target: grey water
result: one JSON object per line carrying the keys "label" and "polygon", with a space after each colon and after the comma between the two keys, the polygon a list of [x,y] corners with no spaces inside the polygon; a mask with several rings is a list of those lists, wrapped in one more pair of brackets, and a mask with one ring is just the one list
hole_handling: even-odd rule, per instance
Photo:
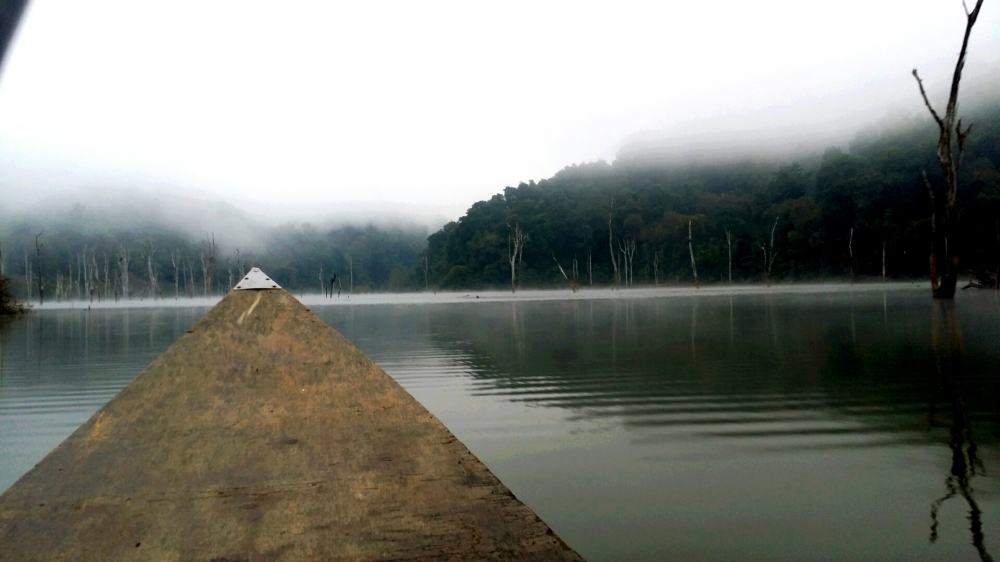
{"label": "grey water", "polygon": [[[574,548],[590,560],[735,559],[828,560],[990,560],[1000,556],[1000,297],[994,292],[964,292],[951,305],[932,302],[927,291],[893,287],[836,287],[810,291],[685,291],[581,296],[474,297],[357,298],[326,307],[318,297],[305,298],[311,309],[351,339],[429,409]],[[0,326],[0,490],[9,486],[110,398],[205,312],[207,306],[145,306],[137,308],[43,309]]]}

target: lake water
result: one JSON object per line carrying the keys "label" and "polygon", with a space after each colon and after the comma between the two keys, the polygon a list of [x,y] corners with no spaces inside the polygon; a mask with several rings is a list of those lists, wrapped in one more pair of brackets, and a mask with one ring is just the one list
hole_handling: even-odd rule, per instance
{"label": "lake water", "polygon": [[[927,288],[835,286],[774,289],[639,291],[559,293],[469,294],[344,298],[327,307],[317,295],[304,298],[311,309],[350,338],[448,426],[521,498],[586,558],[593,560],[731,559],[834,560],[987,560],[1000,555],[1000,297],[994,292],[963,292],[952,307],[932,302]],[[44,309],[0,327],[0,489],[5,489],[101,406],[204,313],[206,307],[155,306],[149,301],[137,308]]]}

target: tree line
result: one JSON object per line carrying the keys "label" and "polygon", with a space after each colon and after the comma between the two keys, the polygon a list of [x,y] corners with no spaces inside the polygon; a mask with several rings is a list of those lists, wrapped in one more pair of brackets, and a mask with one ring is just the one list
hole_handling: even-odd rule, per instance
{"label": "tree line", "polygon": [[[943,181],[936,169],[935,122],[917,117],[891,128],[865,131],[846,146],[790,161],[755,159],[712,163],[664,163],[626,147],[613,163],[598,162],[567,167],[548,179],[520,184],[472,205],[464,215],[428,236],[426,230],[369,226],[320,227],[306,223],[270,227],[256,248],[217,243],[208,224],[204,236],[193,237],[168,227],[98,227],[81,219],[50,222],[40,216],[15,218],[0,225],[0,271],[12,293],[30,300],[172,298],[222,294],[252,265],[259,265],[284,286],[297,292],[362,291],[444,290],[531,287],[567,287],[766,282],[826,279],[926,279],[931,235],[931,201],[924,183]],[[969,113],[977,132],[967,139],[950,244],[961,249],[963,273],[981,285],[995,286],[1000,273],[1000,103],[985,103]]]}
{"label": "tree line", "polygon": [[[612,164],[601,162],[571,166],[543,181],[523,183],[474,204],[465,215],[429,236],[427,251],[431,283],[442,288],[548,286],[632,286],[636,284],[762,282],[833,278],[926,279],[931,238],[931,201],[925,183],[943,181],[935,157],[936,124],[914,117],[899,126],[861,133],[845,148],[828,148],[822,155],[781,162],[756,159],[710,164],[659,163],[643,154],[624,150]],[[976,134],[965,141],[951,244],[961,249],[963,270],[978,283],[996,285],[1000,264],[1000,103],[979,104],[968,116],[976,123]]]}
{"label": "tree line", "polygon": [[252,265],[260,265],[281,285],[296,292],[326,292],[334,276],[343,291],[394,291],[410,289],[418,285],[416,264],[426,239],[426,229],[380,228],[372,225],[320,228],[308,223],[283,225],[269,229],[262,242],[242,249],[232,243],[222,244],[209,232],[199,239],[162,225],[154,228],[105,228],[68,221],[53,226],[40,217],[21,217],[0,228],[0,278],[4,278],[7,290],[23,299],[38,302],[61,300],[85,300],[94,301],[157,298],[185,298],[218,295],[227,292]]}

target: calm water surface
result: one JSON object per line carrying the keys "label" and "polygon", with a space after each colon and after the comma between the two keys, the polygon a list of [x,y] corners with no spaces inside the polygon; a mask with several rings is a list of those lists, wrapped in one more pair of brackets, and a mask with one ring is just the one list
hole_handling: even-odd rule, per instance
{"label": "calm water surface", "polygon": [[[963,293],[952,307],[933,304],[924,290],[855,290],[810,294],[750,294],[571,300],[409,302],[392,298],[381,304],[322,306],[309,299],[313,310],[352,339],[464,441],[509,487],[584,556],[592,560],[779,559],[986,560],[1000,556],[1000,298],[992,292]],[[204,306],[129,309],[43,310],[0,327],[0,489],[6,488],[93,413],[205,312]]]}

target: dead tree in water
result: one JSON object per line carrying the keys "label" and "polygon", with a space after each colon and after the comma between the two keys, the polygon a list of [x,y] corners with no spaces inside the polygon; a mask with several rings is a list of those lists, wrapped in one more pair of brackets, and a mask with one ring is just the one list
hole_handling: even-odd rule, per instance
{"label": "dead tree in water", "polygon": [[208,296],[212,291],[213,279],[215,274],[216,248],[214,234],[210,238],[206,238],[202,244],[202,252],[200,256],[203,274],[203,295]]}
{"label": "dead tree in water", "polygon": [[173,278],[174,280],[175,296],[175,300],[179,299],[180,277],[180,263],[178,262],[176,250],[171,251],[170,257],[174,272]]}
{"label": "dead tree in water", "polygon": [[110,270],[109,258],[106,252],[103,253],[104,271],[104,298],[107,299],[110,297],[110,278],[109,274]]}
{"label": "dead tree in water", "polygon": [[41,256],[41,247],[40,238],[43,233],[38,233],[35,237],[36,260],[38,273],[38,280],[37,284],[38,288],[39,303],[40,305],[44,304],[44,275],[43,264]]}
{"label": "dead tree in water", "polygon": [[765,280],[768,285],[770,284],[772,267],[776,257],[776,252],[774,247],[775,243],[775,236],[776,228],[778,223],[779,217],[776,217],[770,232],[770,237],[769,246],[761,242],[760,247],[763,253]]}
{"label": "dead tree in water", "polygon": [[929,274],[933,298],[954,298],[958,275],[959,257],[951,243],[956,218],[955,208],[960,167],[966,148],[966,141],[972,126],[963,127],[961,118],[956,117],[960,82],[965,63],[970,35],[979,15],[984,0],[977,0],[973,11],[969,11],[963,0],[967,21],[960,52],[953,73],[948,100],[943,118],[939,115],[930,102],[921,79],[915,68],[912,72],[925,105],[938,127],[937,159],[944,178],[939,184],[932,184],[924,170],[921,176],[931,198],[932,213],[931,218],[932,240],[929,262]]}
{"label": "dead tree in water", "polygon": [[574,257],[573,266],[573,276],[572,278],[567,274],[553,253],[552,257],[559,271],[562,275],[573,292],[577,292],[578,288],[576,269],[576,260]]}
{"label": "dead tree in water", "polygon": [[128,299],[130,298],[129,282],[129,251],[126,243],[122,242],[119,248],[118,262],[119,268],[121,291],[123,298]]}
{"label": "dead tree in water", "polygon": [[25,274],[26,296],[26,301],[30,300],[32,293],[32,269],[27,248],[24,248],[24,268]]}
{"label": "dead tree in water", "polygon": [[853,247],[854,227],[851,227],[849,231],[849,237],[848,246],[850,263],[851,279],[853,283],[855,276],[855,263],[853,251]]}
{"label": "dead tree in water", "polygon": [[159,295],[159,288],[157,275],[154,264],[153,258],[155,251],[151,241],[147,245],[145,254],[147,270],[147,275],[149,287],[149,291],[151,298],[156,299]]}
{"label": "dead tree in water", "polygon": [[624,279],[624,284],[630,288],[633,282],[634,264],[634,258],[637,246],[635,239],[627,239],[623,241],[619,240],[619,246],[622,256],[621,268]]}
{"label": "dead tree in water", "polygon": [[693,248],[692,225],[693,221],[689,219],[688,224],[688,241],[690,260],[693,278],[696,287],[700,286],[699,285],[698,276]]}
{"label": "dead tree in water", "polygon": [[612,198],[608,221],[609,239],[609,252],[614,274],[614,282],[616,286],[620,284],[620,278],[619,265],[614,242],[613,226],[614,208],[614,199]]}
{"label": "dead tree in water", "polygon": [[524,245],[527,239],[527,235],[516,222],[512,228],[508,223],[509,234],[508,237],[508,260],[511,270],[511,287],[512,293],[516,292],[517,278],[517,266],[521,263]]}
{"label": "dead tree in water", "polygon": [[660,251],[655,249],[653,252],[652,266],[654,279],[654,286],[659,286],[659,273]]}
{"label": "dead tree in water", "polygon": [[728,266],[728,284],[732,286],[732,238],[730,230],[726,227],[725,233],[727,244]]}

